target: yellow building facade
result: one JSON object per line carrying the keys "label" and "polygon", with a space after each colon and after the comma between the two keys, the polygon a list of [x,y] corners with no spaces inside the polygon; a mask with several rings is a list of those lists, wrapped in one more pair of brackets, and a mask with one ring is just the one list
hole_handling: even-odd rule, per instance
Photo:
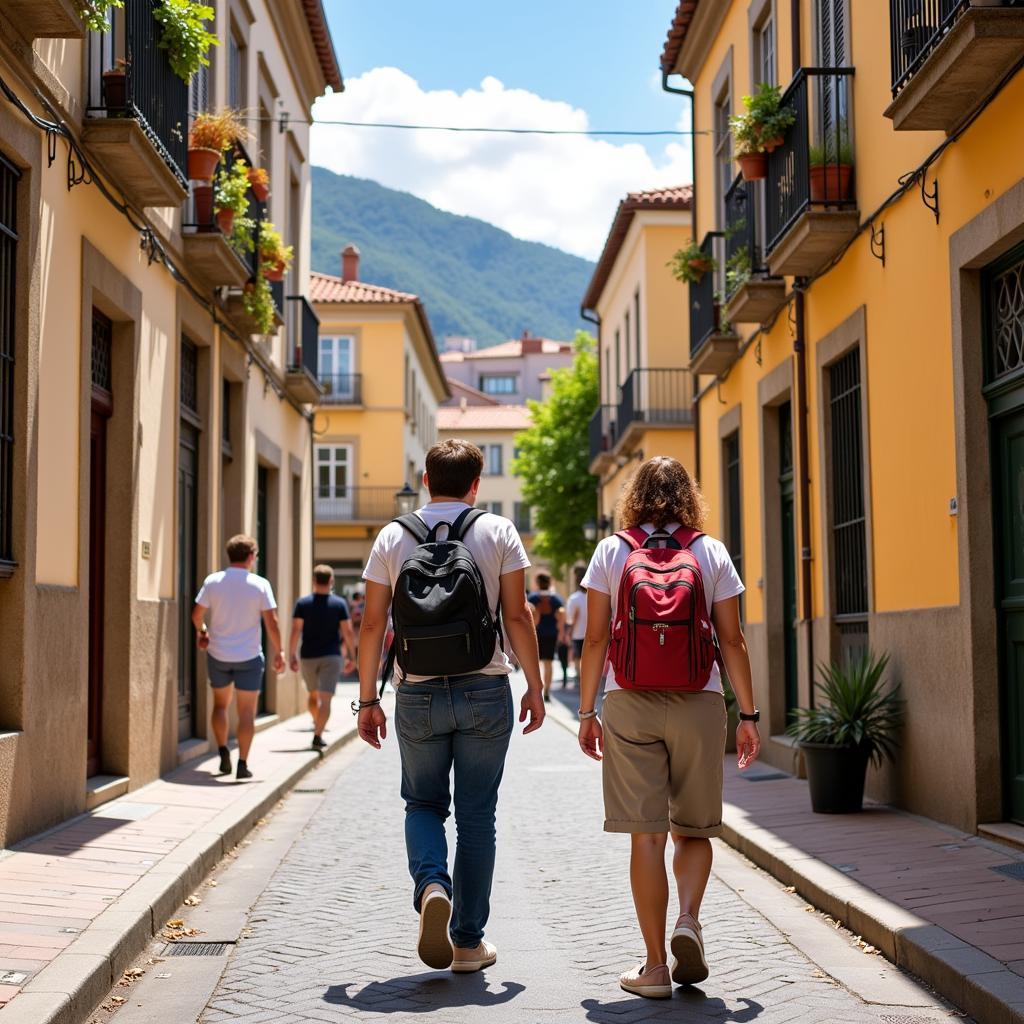
{"label": "yellow building facade", "polygon": [[624,485],[641,459],[668,454],[692,468],[695,455],[692,378],[688,370],[689,356],[686,295],[667,269],[671,258],[691,238],[691,188],[687,187],[631,193],[620,203],[580,311],[597,326],[601,406],[590,423],[591,472],[599,479],[599,521],[604,533],[615,528],[615,505]]}
{"label": "yellow building facade", "polygon": [[[0,843],[5,845],[146,782],[209,749],[206,673],[188,618],[199,581],[224,563],[223,542],[232,533],[248,531],[260,539],[262,566],[284,607],[292,600],[311,560],[311,422],[308,383],[296,366],[303,299],[309,267],[309,108],[327,85],[342,88],[338,67],[320,6],[217,2],[214,64],[186,84],[171,71],[148,1],[126,0],[106,32],[87,31],[73,5],[59,1],[0,5],[0,219],[0,310],[0,790]],[[247,153],[270,172],[272,193],[260,215],[274,221],[297,253],[285,286],[275,286],[275,327],[256,337],[240,300],[252,272],[219,235],[196,226],[185,155],[192,114],[227,104],[252,112]],[[298,677],[269,674],[263,708],[265,716],[294,714],[305,703]],[[104,73],[115,69],[127,57],[119,94]]]}
{"label": "yellow building facade", "polygon": [[[689,288],[691,361],[698,380],[699,479],[712,507],[711,531],[742,552],[745,618],[769,761],[791,771],[796,753],[782,734],[792,709],[810,704],[812,666],[866,651],[887,652],[906,701],[907,720],[896,762],[869,777],[874,795],[969,830],[991,822],[1024,821],[1024,673],[1021,669],[1020,576],[1024,467],[1019,439],[1024,396],[1019,387],[1024,364],[1024,182],[1016,143],[1024,128],[1023,9],[996,2],[851,3],[838,0],[685,1],[679,4],[661,60],[665,76],[682,75],[693,85],[695,176],[694,235],[720,268]],[[766,159],[763,180],[743,181],[732,158],[729,118],[759,83],[780,84],[795,121]]]}
{"label": "yellow building facade", "polygon": [[438,406],[450,396],[424,307],[416,296],[359,281],[359,250],[350,245],[342,255],[342,276],[313,273],[311,283],[313,305],[320,320],[316,369],[323,393],[314,415],[315,560],[335,566],[337,589],[350,593],[361,586],[359,580],[375,536],[398,512],[397,493],[408,486],[421,501],[426,500],[421,485],[426,452],[436,439]]}

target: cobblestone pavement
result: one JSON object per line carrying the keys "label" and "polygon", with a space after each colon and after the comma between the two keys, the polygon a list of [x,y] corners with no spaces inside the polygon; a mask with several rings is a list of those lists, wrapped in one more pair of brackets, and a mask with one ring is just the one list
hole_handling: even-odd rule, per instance
{"label": "cobblestone pavement", "polygon": [[[635,963],[642,950],[628,886],[626,837],[603,835],[599,767],[581,756],[571,734],[551,720],[538,734],[514,737],[499,805],[499,849],[489,938],[499,946],[499,963],[484,974],[458,976],[427,971],[414,955],[416,928],[404,855],[397,742],[392,734],[379,754],[366,748],[340,776],[254,906],[245,932],[200,1020],[205,1024],[285,1024],[302,1021],[414,1021],[426,1014],[445,1024],[469,1021],[631,1023],[635,1021],[721,1022],[925,1024],[946,1019],[946,1010],[916,1006],[888,1007],[865,1003],[822,971],[735,890],[713,876],[702,914],[712,975],[701,989],[678,990],[672,1000],[648,1001],[625,994],[616,985],[619,972]],[[868,958],[851,945],[849,955],[861,970]],[[820,918],[808,923],[836,938]]]}

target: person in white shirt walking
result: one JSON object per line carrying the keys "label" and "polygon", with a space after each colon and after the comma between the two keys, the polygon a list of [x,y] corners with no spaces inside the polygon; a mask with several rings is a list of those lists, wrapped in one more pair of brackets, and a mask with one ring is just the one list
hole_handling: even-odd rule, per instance
{"label": "person in white shirt walking", "polygon": [[[239,757],[236,774],[238,779],[252,778],[247,761],[254,732],[255,717],[264,676],[265,662],[262,648],[261,625],[265,626],[274,652],[274,670],[281,674],[285,667],[275,599],[270,582],[252,571],[258,552],[257,542],[248,535],[236,535],[227,542],[228,568],[208,575],[196,598],[192,616],[199,648],[207,651],[207,671],[214,698],[211,726],[219,748],[221,774],[230,774],[232,766],[228,745],[228,710],[234,696],[238,715],[237,737]],[[204,622],[209,612],[209,626]]]}
{"label": "person in white shirt walking", "polygon": [[565,642],[571,643],[574,666],[577,680],[579,679],[584,640],[586,635],[587,619],[587,595],[582,586],[582,581],[586,570],[578,567],[575,571],[577,589],[569,597],[566,604],[565,623]]}

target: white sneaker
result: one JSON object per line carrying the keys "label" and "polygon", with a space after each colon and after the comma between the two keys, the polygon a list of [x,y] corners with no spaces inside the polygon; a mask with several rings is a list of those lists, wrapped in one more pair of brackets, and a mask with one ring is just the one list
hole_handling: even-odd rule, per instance
{"label": "white sneaker", "polygon": [[443,887],[437,884],[429,885],[421,898],[420,924],[417,951],[420,958],[427,966],[437,970],[444,970],[451,966],[454,956],[454,951],[449,934],[449,926],[452,913],[452,904]]}

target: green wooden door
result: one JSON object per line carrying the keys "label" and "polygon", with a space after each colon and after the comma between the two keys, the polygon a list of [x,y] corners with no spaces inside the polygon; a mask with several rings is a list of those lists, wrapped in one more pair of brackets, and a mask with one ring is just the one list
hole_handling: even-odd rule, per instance
{"label": "green wooden door", "polygon": [[996,418],[993,424],[994,480],[998,534],[997,549],[997,570],[1000,574],[998,601],[1000,614],[1001,670],[1004,698],[1003,711],[1008,813],[1013,820],[1024,823],[1024,410]]}

